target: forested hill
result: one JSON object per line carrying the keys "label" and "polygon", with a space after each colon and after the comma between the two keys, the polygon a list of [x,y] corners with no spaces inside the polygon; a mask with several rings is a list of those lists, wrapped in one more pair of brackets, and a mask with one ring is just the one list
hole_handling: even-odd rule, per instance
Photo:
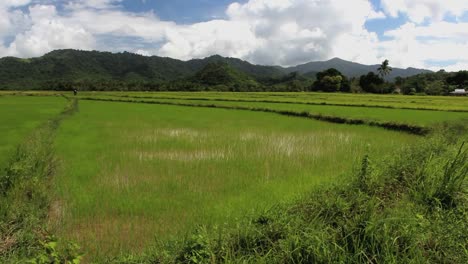
{"label": "forested hill", "polygon": [[[322,61],[312,62],[285,69],[289,72],[300,72],[298,73],[318,72],[323,71],[330,68],[335,68],[348,77],[358,77],[365,74],[369,72],[377,73],[377,70],[380,65],[365,65],[344,60],[338,58],[334,58],[327,61]],[[422,69],[411,68],[403,69],[397,68],[393,68],[386,78],[393,81],[397,77],[401,77],[403,78],[412,76],[423,73],[431,73],[431,71]]]}
{"label": "forested hill", "polygon": [[[236,80],[246,79],[236,83],[240,85],[255,82],[268,85],[273,84],[286,83],[291,84],[297,79],[313,79],[316,72],[329,68],[337,68],[349,77],[356,77],[371,71],[376,71],[377,66],[368,66],[336,59],[325,62],[315,62],[294,67],[286,68],[275,66],[267,66],[255,65],[239,59],[222,57],[217,55],[201,59],[185,61],[155,56],[148,57],[126,52],[122,53],[116,53],[92,51],[66,50],[57,50],[37,58],[25,59],[6,57],[0,59],[0,89],[68,89],[71,85],[86,86],[99,86],[91,89],[100,89],[104,86],[108,89],[128,89],[130,83],[139,87],[143,84],[153,86],[157,84],[175,82],[181,83],[189,81],[202,84],[202,81],[192,79],[209,64],[228,65],[223,70],[229,70],[231,75],[235,71]],[[409,69],[405,70],[394,69],[394,73],[403,77],[425,72],[424,70]],[[296,70],[301,76],[295,75]],[[177,86],[170,89],[177,90]]]}
{"label": "forested hill", "polygon": [[0,88],[18,89],[41,86],[44,82],[61,81],[79,81],[102,80],[156,82],[170,81],[192,76],[209,64],[217,62],[223,62],[244,73],[257,79],[283,75],[284,71],[278,67],[262,66],[253,65],[247,62],[237,59],[214,56],[203,59],[184,61],[156,56],[148,57],[126,52],[122,53],[115,53],[91,51],[63,50],[57,50],[38,58],[26,59],[7,57],[0,59]]}

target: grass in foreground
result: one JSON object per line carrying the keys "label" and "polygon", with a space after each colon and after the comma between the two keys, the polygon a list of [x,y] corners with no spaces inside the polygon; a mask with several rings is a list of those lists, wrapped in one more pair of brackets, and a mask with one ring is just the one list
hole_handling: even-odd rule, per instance
{"label": "grass in foreground", "polygon": [[6,169],[0,172],[0,263],[62,263],[66,261],[78,260],[74,246],[65,248],[65,253],[59,258],[57,249],[48,229],[47,221],[51,219],[51,201],[53,194],[50,190],[51,182],[54,175],[56,164],[53,148],[54,135],[61,120],[73,112],[77,102],[70,102],[66,109],[59,115],[52,118],[32,131],[30,135],[24,139],[12,156]]}
{"label": "grass in foreground", "polygon": [[279,116],[274,114],[216,109],[121,103],[80,101],[80,112],[64,122],[60,129],[56,142],[58,153],[62,158],[63,169],[56,181],[59,196],[60,212],[63,216],[63,222],[58,223],[57,233],[61,236],[75,240],[86,249],[90,259],[126,252],[136,251],[149,244],[157,237],[162,238],[183,234],[199,222],[211,225],[234,221],[247,213],[273,205],[280,201],[291,200],[319,184],[342,180],[339,175],[351,168],[356,159],[368,152],[379,156],[403,145],[418,141],[419,137],[362,126],[339,125],[298,118]]}
{"label": "grass in foreground", "polygon": [[340,184],[318,190],[293,203],[277,206],[254,218],[241,220],[236,228],[201,228],[190,236],[170,243],[162,242],[142,255],[132,255],[107,260],[113,263],[468,263],[468,147],[464,144],[468,130],[465,125],[440,128],[437,133],[420,144],[414,145],[382,158],[364,157],[360,168],[349,175],[352,180],[347,185]]}

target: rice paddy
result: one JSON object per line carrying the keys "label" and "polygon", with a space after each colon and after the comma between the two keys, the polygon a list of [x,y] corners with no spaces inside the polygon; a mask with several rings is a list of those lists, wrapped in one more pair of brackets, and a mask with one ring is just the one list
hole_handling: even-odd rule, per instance
{"label": "rice paddy", "polygon": [[64,98],[54,97],[26,97],[0,96],[0,170],[3,170],[10,157],[17,146],[23,139],[26,136],[35,128],[48,119],[56,115],[62,110],[65,105],[66,100]]}
{"label": "rice paddy", "polygon": [[465,97],[429,96],[380,95],[376,94],[316,93],[299,93],[277,92],[248,92],[242,93],[220,92],[159,92],[155,93],[149,92],[84,92],[80,95],[87,96],[106,95],[111,96],[132,97],[160,99],[208,100],[213,101],[256,102],[270,102],[300,104],[325,105],[348,106],[362,106],[383,108],[404,109],[417,109],[451,111],[461,111],[468,112],[468,107]]}
{"label": "rice paddy", "polygon": [[155,236],[160,237],[181,234],[199,224],[221,224],[240,217],[254,210],[265,208],[279,202],[295,198],[308,191],[315,185],[334,181],[366,153],[380,155],[402,145],[417,141],[417,137],[368,127],[353,127],[279,116],[274,114],[227,110],[157,105],[80,101],[80,112],[63,123],[57,138],[57,153],[63,160],[64,168],[56,182],[60,199],[64,205],[61,235],[76,240],[94,253],[116,253],[122,250],[137,250],[153,241]]}
{"label": "rice paddy", "polygon": [[[313,191],[318,187],[350,182],[346,175],[357,167],[364,156],[381,157],[407,146],[419,144],[424,137],[370,126],[365,123],[359,125],[339,124],[292,116],[279,115],[273,112],[249,111],[253,108],[300,112],[372,121],[402,123],[430,128],[440,122],[465,120],[468,116],[466,98],[427,97],[411,97],[389,96],[337,95],[334,99],[330,94],[276,93],[221,94],[216,93],[80,93],[77,112],[63,120],[56,134],[54,147],[59,166],[53,178],[53,199],[49,216],[49,227],[59,240],[76,241],[84,251],[87,261],[104,259],[122,254],[141,252],[155,243],[185,236],[199,226],[233,226],[239,220],[277,205],[293,201]],[[54,92],[33,94],[46,96],[0,96],[0,109],[2,121],[1,158],[6,157],[28,132],[63,109],[66,101]],[[130,102],[93,101],[84,99],[126,100]]]}

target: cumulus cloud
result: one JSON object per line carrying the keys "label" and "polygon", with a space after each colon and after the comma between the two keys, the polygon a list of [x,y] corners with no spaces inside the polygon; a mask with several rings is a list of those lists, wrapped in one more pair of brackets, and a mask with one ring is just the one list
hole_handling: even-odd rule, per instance
{"label": "cumulus cloud", "polygon": [[385,12],[393,17],[397,17],[401,14],[406,14],[412,22],[421,23],[427,20],[432,20],[441,21],[446,15],[450,15],[458,17],[462,15],[468,10],[468,0],[394,0],[381,0],[381,4]]}
{"label": "cumulus cloud", "polygon": [[187,26],[181,26],[168,30],[167,42],[160,51],[163,54],[183,59],[193,57],[199,57],[215,53],[227,56],[237,56],[261,64],[270,64],[291,65],[319,59],[325,59],[331,57],[337,39],[348,34],[357,36],[365,33],[364,25],[367,20],[384,16],[377,12],[367,0],[349,0],[344,2],[336,0],[316,0],[312,1],[300,0],[251,0],[244,4],[232,3],[227,10],[228,20],[218,20]]}
{"label": "cumulus cloud", "polygon": [[38,6],[33,6],[29,8],[30,17],[32,24],[31,28],[25,32],[18,34],[10,46],[10,52],[14,55],[26,56],[27,57],[38,56],[55,49],[73,48],[84,49],[92,49],[94,45],[94,36],[80,25],[74,24],[69,24],[57,16],[57,12],[55,6],[48,6],[40,5]]}
{"label": "cumulus cloud", "polygon": [[[468,23],[443,21],[446,16],[460,17],[468,11],[468,0],[381,0],[381,10],[377,9],[367,0],[250,0],[243,3],[233,3],[226,7],[225,18],[191,24],[180,24],[170,21],[162,21],[157,15],[157,10],[140,13],[127,12],[122,5],[123,0],[1,0],[0,5],[0,56],[12,55],[22,57],[39,56],[52,50],[61,48],[94,49],[112,51],[130,51],[145,55],[167,56],[185,60],[217,54],[245,59],[258,64],[294,65],[315,60],[324,60],[336,57],[368,64],[378,63],[385,58],[390,59],[393,66],[404,67],[431,67],[428,62],[453,60],[459,62],[452,67],[463,67],[467,64],[459,58],[468,58]],[[377,19],[384,19],[388,16],[396,17],[403,14],[408,17],[407,23],[384,33],[385,39],[381,40],[377,34],[366,29],[366,22]]]}
{"label": "cumulus cloud", "polygon": [[[407,23],[397,29],[386,32],[385,35],[391,37],[392,40],[381,42],[380,45],[388,56],[393,58],[395,64],[401,66],[407,66],[428,67],[427,62],[434,61],[457,61],[464,58],[468,58],[468,23],[459,23],[438,22],[423,26],[412,23]],[[455,69],[463,69],[459,67],[467,64],[459,64],[446,68]]]}
{"label": "cumulus cloud", "polygon": [[165,44],[156,52],[160,55],[183,59],[200,58],[215,54],[220,54],[233,57],[244,58],[258,45],[257,40],[251,29],[249,24],[237,21],[214,20],[208,22],[195,24],[188,26],[178,26],[166,28],[165,37]]}
{"label": "cumulus cloud", "polygon": [[94,39],[93,35],[86,31],[81,25],[65,23],[58,14],[55,6],[49,5],[36,5],[29,7],[29,15],[27,18],[30,24],[28,29],[16,35],[15,38],[4,51],[9,55],[24,57],[29,57],[38,56],[55,49],[71,48],[88,49],[92,49],[94,44]]}

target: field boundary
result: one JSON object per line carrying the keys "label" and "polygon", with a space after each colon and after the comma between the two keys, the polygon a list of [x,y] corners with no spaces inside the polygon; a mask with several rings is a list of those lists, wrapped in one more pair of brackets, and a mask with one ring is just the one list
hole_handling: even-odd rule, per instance
{"label": "field boundary", "polygon": [[241,102],[264,103],[289,104],[309,105],[324,106],[338,106],[353,107],[376,108],[391,109],[414,110],[429,111],[452,112],[468,112],[468,110],[456,109],[443,109],[435,108],[413,107],[400,107],[380,105],[354,104],[341,104],[337,103],[317,102],[304,102],[286,101],[264,100],[258,100],[238,99],[216,98],[184,97],[167,97],[137,96],[123,95],[107,94],[106,96],[118,97],[125,98],[148,99],[176,100],[208,101],[233,102]]}
{"label": "field boundary", "polygon": [[[18,146],[5,170],[0,176],[0,203],[1,207],[0,211],[5,218],[0,220],[0,262],[15,263],[24,262],[25,259],[36,257],[40,259],[46,255],[52,255],[58,252],[50,252],[49,243],[54,243],[46,227],[49,216],[49,208],[51,204],[53,192],[50,191],[51,179],[56,173],[57,161],[54,151],[54,141],[57,130],[64,119],[78,111],[78,100],[65,97],[68,101],[66,107],[57,115],[51,118],[38,127],[32,130],[29,135]],[[45,263],[31,259],[30,263]]]}
{"label": "field boundary", "polygon": [[306,118],[321,121],[338,124],[365,125],[383,128],[389,130],[403,132],[411,134],[423,136],[429,134],[431,130],[429,128],[422,126],[392,122],[383,122],[360,119],[347,118],[334,116],[330,116],[319,114],[314,114],[307,112],[301,112],[282,110],[277,110],[269,108],[244,107],[240,106],[224,106],[212,104],[196,104],[184,103],[170,102],[154,101],[132,100],[117,99],[103,98],[83,97],[79,100],[97,101],[116,102],[132,103],[149,104],[170,105],[192,107],[197,107],[214,108],[236,110],[242,110],[258,112],[274,113],[286,116],[290,116]]}

